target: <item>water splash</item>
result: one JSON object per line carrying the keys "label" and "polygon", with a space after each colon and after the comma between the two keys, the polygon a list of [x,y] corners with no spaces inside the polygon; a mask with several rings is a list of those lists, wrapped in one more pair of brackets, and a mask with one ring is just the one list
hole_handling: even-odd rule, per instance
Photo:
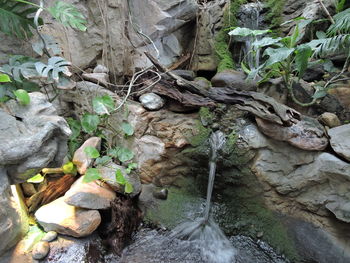
{"label": "water splash", "polygon": [[211,200],[215,176],[218,151],[222,148],[226,141],[225,136],[221,131],[217,131],[212,134],[209,140],[210,141],[211,151],[209,162],[209,169],[210,167],[207,193],[206,206],[203,217],[200,217],[192,221],[185,222],[176,227],[171,234],[172,237],[196,242],[197,246],[200,248],[202,256],[207,262],[224,263],[228,263],[233,262],[236,252],[232,245],[220,228],[210,216]]}

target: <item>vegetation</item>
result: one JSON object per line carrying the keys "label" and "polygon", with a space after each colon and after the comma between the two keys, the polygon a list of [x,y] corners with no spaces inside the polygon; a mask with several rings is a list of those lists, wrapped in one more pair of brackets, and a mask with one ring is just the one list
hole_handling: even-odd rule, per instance
{"label": "vegetation", "polygon": [[280,26],[283,22],[282,15],[282,13],[284,9],[285,1],[283,0],[268,0],[266,4],[266,6],[268,9],[268,11],[265,17],[265,19],[268,23],[269,24],[269,28],[272,30],[275,35],[280,35]]}

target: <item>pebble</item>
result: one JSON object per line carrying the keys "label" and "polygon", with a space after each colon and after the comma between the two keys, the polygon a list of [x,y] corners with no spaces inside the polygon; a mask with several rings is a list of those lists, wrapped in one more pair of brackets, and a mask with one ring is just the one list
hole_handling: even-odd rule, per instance
{"label": "pebble", "polygon": [[160,191],[155,191],[153,192],[153,196],[158,199],[165,200],[167,199],[168,193],[168,189],[162,188],[164,189],[158,190]]}
{"label": "pebble", "polygon": [[40,260],[46,257],[48,254],[50,250],[50,246],[48,242],[46,241],[41,241],[34,245],[32,252],[32,255],[33,259]]}
{"label": "pebble", "polygon": [[41,240],[42,241],[50,242],[56,239],[58,234],[56,234],[58,233],[54,231],[51,231],[47,232]]}

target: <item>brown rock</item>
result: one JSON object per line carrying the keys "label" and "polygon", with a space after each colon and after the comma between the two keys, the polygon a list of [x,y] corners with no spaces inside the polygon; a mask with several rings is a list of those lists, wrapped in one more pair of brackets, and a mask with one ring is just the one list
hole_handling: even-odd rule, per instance
{"label": "brown rock", "polygon": [[66,204],[63,197],[62,197],[42,207],[34,214],[39,224],[43,227],[45,231],[54,231],[58,233],[75,237],[82,237],[90,235],[94,231],[95,231],[101,222],[101,216],[97,210],[88,210],[79,208]]}
{"label": "brown rock", "polygon": [[90,146],[94,147],[99,150],[101,146],[101,138],[97,137],[92,137],[87,140],[84,143],[74,154],[72,163],[73,162],[77,167],[78,172],[82,175],[86,173],[87,168],[92,164],[93,159],[87,156],[84,150],[86,147]]}
{"label": "brown rock", "polygon": [[65,193],[64,199],[67,204],[77,207],[89,209],[105,209],[110,208],[112,202],[116,197],[115,192],[106,184],[99,181],[95,181],[87,183],[83,183],[83,176],[74,183],[69,191]]}
{"label": "brown rock", "polygon": [[25,182],[21,184],[23,192],[23,193],[26,197],[30,197],[37,193],[37,191],[32,183],[27,183]]}
{"label": "brown rock", "polygon": [[267,136],[279,141],[284,141],[298,148],[311,151],[318,150],[322,150],[326,148],[328,144],[328,140],[325,133],[324,127],[315,119],[303,116],[301,120],[289,127],[282,126],[256,117],[256,121],[260,131],[261,131]]}
{"label": "brown rock", "polygon": [[350,87],[339,87],[337,88],[330,89],[329,92],[328,90],[329,94],[330,94],[336,97],[337,99],[346,110],[350,110]]}
{"label": "brown rock", "polygon": [[339,118],[333,113],[326,112],[319,116],[319,121],[326,126],[330,127],[331,128],[336,127],[341,125]]}

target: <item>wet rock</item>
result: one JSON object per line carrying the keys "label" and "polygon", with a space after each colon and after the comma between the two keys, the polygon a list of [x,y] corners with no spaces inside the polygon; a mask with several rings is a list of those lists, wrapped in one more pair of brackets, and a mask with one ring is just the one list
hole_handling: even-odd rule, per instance
{"label": "wet rock", "polygon": [[304,116],[301,120],[289,127],[282,126],[256,117],[257,124],[260,130],[266,135],[276,140],[281,141],[285,141],[294,146],[301,149],[306,150],[313,151],[318,150],[322,150],[326,148],[328,144],[328,139],[326,136],[324,128],[317,120]]}
{"label": "wet rock", "polygon": [[66,203],[72,206],[89,209],[106,209],[111,207],[111,203],[116,197],[115,193],[108,185],[104,183],[99,181],[95,181],[87,183],[83,183],[83,177],[80,177],[64,195],[64,199]]}
{"label": "wet rock", "polygon": [[52,242],[53,241],[57,238],[58,235],[57,232],[53,231],[48,231],[50,232],[47,232],[41,240],[42,241]]}
{"label": "wet rock", "polygon": [[21,184],[22,190],[23,190],[23,194],[27,197],[30,197],[37,193],[37,191],[32,183],[27,183],[25,182]]}
{"label": "wet rock", "polygon": [[210,89],[212,85],[210,81],[205,78],[201,77],[198,77],[194,79],[195,84],[196,84],[205,89],[208,90]]}
{"label": "wet rock", "polygon": [[333,128],[341,125],[340,121],[336,114],[327,112],[321,114],[318,119],[323,124],[328,127]]}
{"label": "wet rock", "polygon": [[213,87],[225,87],[232,88],[245,91],[256,91],[257,87],[257,83],[254,81],[248,80],[246,79],[246,75],[242,72],[234,70],[225,70],[217,73],[211,80]]}
{"label": "wet rock", "polygon": [[157,110],[161,109],[164,105],[165,103],[163,98],[162,98],[158,95],[154,93],[147,93],[140,96],[139,100],[144,108],[148,109],[149,110]]}
{"label": "wet rock", "polygon": [[164,189],[158,190],[153,192],[153,196],[158,199],[165,200],[167,199],[168,195],[168,189],[162,188]]}
{"label": "wet rock", "polygon": [[97,137],[92,137],[87,140],[84,143],[74,154],[72,162],[77,166],[77,169],[80,174],[83,175],[92,163],[93,162],[93,158],[88,157],[86,153],[84,151],[85,148],[89,146],[94,147],[98,150],[100,150],[101,144],[101,138]]}
{"label": "wet rock", "polygon": [[45,241],[41,241],[34,245],[32,252],[32,257],[37,260],[40,260],[46,257],[48,254],[50,250],[50,246],[49,242]]}
{"label": "wet rock", "polygon": [[109,72],[109,70],[106,66],[99,64],[93,69],[93,73],[104,73],[108,74]]}
{"label": "wet rock", "polygon": [[331,146],[335,152],[347,160],[350,161],[350,124],[346,124],[348,125],[344,125],[333,128],[328,130],[328,134],[330,137],[330,142]]}
{"label": "wet rock", "polygon": [[6,111],[0,108],[0,141],[5,142],[0,145],[0,166],[4,166],[12,184],[20,183],[24,182],[45,167],[55,166],[58,167],[62,165],[63,158],[67,153],[67,140],[71,133],[68,125],[64,118],[58,116],[54,107],[48,101],[44,94],[37,92],[29,93],[31,101],[28,106],[22,106],[14,100],[11,100],[6,103]]}
{"label": "wet rock", "polygon": [[196,75],[194,71],[190,70],[174,70],[171,72],[187,80],[192,81],[195,79]]}
{"label": "wet rock", "polygon": [[106,87],[110,81],[109,82],[109,77],[107,73],[83,73],[82,76],[84,80],[90,81],[94,83],[102,85]]}
{"label": "wet rock", "polygon": [[69,205],[64,202],[64,196],[50,203],[41,207],[35,214],[35,216],[39,224],[43,227],[45,231],[54,231],[58,233],[75,237],[83,237],[89,235],[94,231],[95,231],[101,222],[101,217],[98,211],[94,210],[88,210],[74,207]]}
{"label": "wet rock", "polygon": [[125,178],[128,182],[132,184],[133,188],[133,192],[129,194],[132,198],[141,192],[141,182],[139,176],[134,172],[127,174],[124,167],[118,165],[113,163],[109,163],[109,164],[99,169],[102,177],[106,182],[114,191],[124,194],[124,186],[120,185],[116,180],[116,175],[115,177],[116,170],[120,169]]}

